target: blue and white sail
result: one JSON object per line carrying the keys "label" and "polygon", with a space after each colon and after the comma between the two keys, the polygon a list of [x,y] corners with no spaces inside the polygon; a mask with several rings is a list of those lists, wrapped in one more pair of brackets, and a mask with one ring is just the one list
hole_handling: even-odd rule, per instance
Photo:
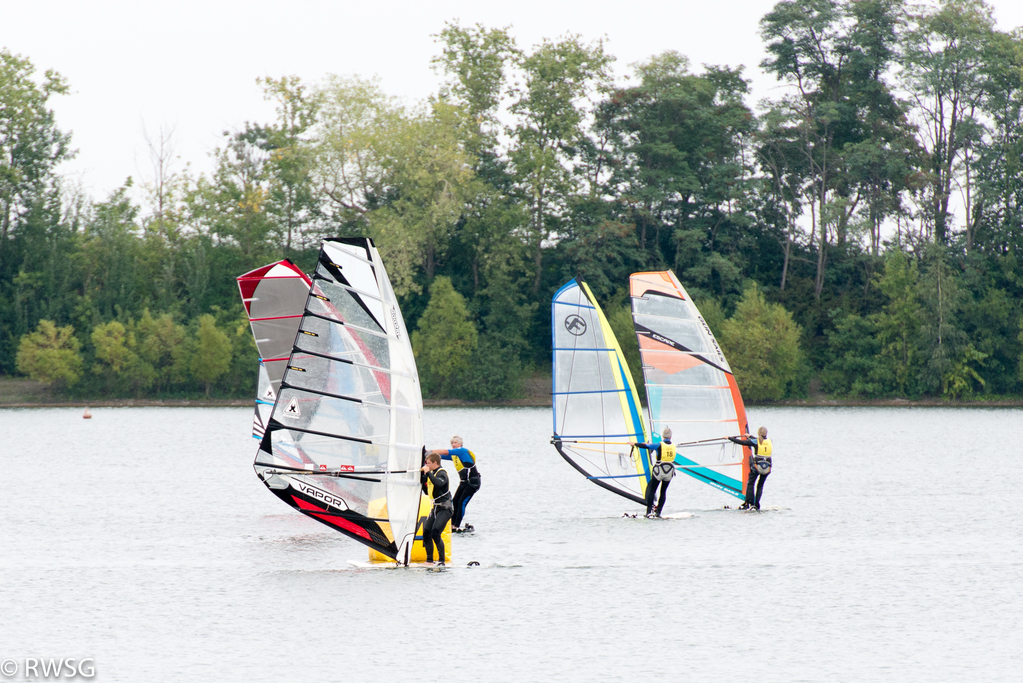
{"label": "blue and white sail", "polygon": [[553,388],[552,404],[554,424],[552,442],[564,459],[595,484],[636,502],[643,503],[650,478],[650,467],[645,451],[632,446],[630,442],[648,442],[634,380],[625,358],[608,322],[587,285],[579,278],[565,284],[552,298]]}

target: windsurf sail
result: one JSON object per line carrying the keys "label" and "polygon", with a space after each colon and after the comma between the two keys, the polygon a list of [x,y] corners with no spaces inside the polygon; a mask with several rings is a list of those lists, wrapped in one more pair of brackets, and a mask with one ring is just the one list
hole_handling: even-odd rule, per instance
{"label": "windsurf sail", "polygon": [[301,512],[393,559],[407,562],[408,551],[413,542],[420,508],[420,470],[424,445],[421,390],[410,341],[390,282],[373,242],[365,237],[324,240],[272,411],[253,466],[258,476],[276,496]]}
{"label": "windsurf sail", "polygon": [[253,428],[253,438],[262,439],[299,326],[311,281],[294,263],[286,259],[251,271],[237,278],[240,294],[250,322],[250,327],[260,356]]}
{"label": "windsurf sail", "polygon": [[729,442],[726,437],[739,435],[747,431],[747,418],[739,389],[725,357],[709,327],[672,271],[635,273],[629,278],[634,327],[638,338],[646,391],[651,433],[657,438],[669,426],[677,449],[675,464],[682,472],[742,499],[750,453],[748,448]]}
{"label": "windsurf sail", "polygon": [[627,363],[608,322],[587,285],[578,278],[563,286],[552,298],[553,385],[552,400],[554,424],[552,442],[564,459],[595,484],[639,503],[644,503],[646,490],[650,477],[649,462],[644,450],[631,447],[631,441],[647,442],[637,391]]}

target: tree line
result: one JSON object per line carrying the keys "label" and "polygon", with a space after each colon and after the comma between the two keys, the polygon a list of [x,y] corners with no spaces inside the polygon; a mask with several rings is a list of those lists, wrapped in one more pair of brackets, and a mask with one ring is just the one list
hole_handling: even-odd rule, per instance
{"label": "tree line", "polygon": [[1019,263],[1023,238],[1023,33],[998,30],[990,7],[979,0],[945,0],[916,6],[897,0],[787,0],[776,4],[759,22],[768,58],[759,66],[782,84],[781,95],[753,105],[743,66],[693,65],[680,52],[664,52],[634,66],[628,81],[615,81],[606,44],[571,34],[523,49],[507,28],[445,24],[433,63],[446,84],[425,102],[403,105],[370,79],[335,75],[313,84],[291,76],[258,80],[276,117],[225,133],[209,175],[175,169],[171,135],[149,141],[154,173],[136,188],[132,180],[101,202],[82,195],[56,172],[73,148],[47,104],[68,89],[56,71],[38,75],[29,59],[0,51],[0,373],[34,375],[66,393],[86,395],[251,394],[257,352],[249,337],[234,277],[283,256],[310,271],[322,237],[370,236],[381,251],[411,331],[426,394],[485,400],[515,396],[523,375],[550,367],[550,297],[563,282],[580,274],[596,293],[638,370],[626,293],[629,273],[673,268],[721,341],[747,398],[770,401],[809,393],[845,397],[1017,397],[1023,389],[1023,273]]}

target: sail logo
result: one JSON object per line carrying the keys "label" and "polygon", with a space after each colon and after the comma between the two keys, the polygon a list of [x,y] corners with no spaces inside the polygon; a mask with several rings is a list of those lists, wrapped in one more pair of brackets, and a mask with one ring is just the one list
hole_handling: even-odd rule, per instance
{"label": "sail logo", "polygon": [[297,397],[293,397],[283,412],[283,416],[287,418],[301,418],[301,411],[299,406]]}
{"label": "sail logo", "polygon": [[263,393],[262,398],[268,401],[275,401],[276,397],[273,391],[272,387],[267,387],[266,391]]}
{"label": "sail logo", "polygon": [[671,340],[661,336],[655,333],[650,333],[650,337],[657,341],[658,341],[673,348],[677,348],[677,344]]}
{"label": "sail logo", "polygon": [[702,316],[698,314],[697,317],[704,330],[712,342],[721,363],[725,361],[724,355],[713,334],[708,325],[705,321]]}
{"label": "sail logo", "polygon": [[321,501],[329,505],[343,509],[348,509],[348,505],[344,500],[326,492],[313,486],[296,481],[294,484],[300,492],[310,497]]}
{"label": "sail logo", "polygon": [[394,326],[395,334],[398,339],[402,338],[401,337],[399,325],[395,307],[392,306],[390,313],[392,318],[392,322]]}
{"label": "sail logo", "polygon": [[566,317],[564,324],[566,330],[574,336],[580,336],[586,333],[587,329],[587,325],[584,319],[580,316],[576,314]]}

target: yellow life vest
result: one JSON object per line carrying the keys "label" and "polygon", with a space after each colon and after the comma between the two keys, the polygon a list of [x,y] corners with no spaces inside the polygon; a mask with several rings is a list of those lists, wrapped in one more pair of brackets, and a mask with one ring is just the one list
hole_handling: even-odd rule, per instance
{"label": "yellow life vest", "polygon": [[[459,472],[466,467],[466,466],[458,456],[452,454],[451,458],[457,472]],[[473,466],[477,462],[475,453],[470,450],[466,449],[473,458]]]}
{"label": "yellow life vest", "polygon": [[773,449],[771,439],[763,438],[765,439],[758,439],[758,442],[755,455],[765,457],[771,457]]}
{"label": "yellow life vest", "polygon": [[674,462],[676,453],[676,447],[672,444],[662,442],[660,448],[660,462]]}
{"label": "yellow life vest", "polygon": [[[434,493],[434,485],[432,480],[428,477],[426,479],[427,496],[435,503],[438,502]],[[443,504],[449,502],[451,502],[452,498],[450,490],[450,482],[449,485],[449,491],[445,494],[448,499],[439,501]],[[443,468],[438,468],[439,470]]]}

